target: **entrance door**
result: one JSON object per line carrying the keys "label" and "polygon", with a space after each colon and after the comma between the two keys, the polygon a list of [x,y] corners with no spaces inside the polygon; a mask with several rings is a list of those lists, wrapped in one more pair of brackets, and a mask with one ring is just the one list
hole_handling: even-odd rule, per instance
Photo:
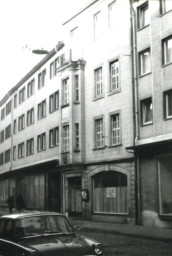
{"label": "entrance door", "polygon": [[48,210],[53,211],[61,212],[61,176],[59,172],[55,173],[49,173],[48,176]]}
{"label": "entrance door", "polygon": [[68,178],[68,212],[69,216],[77,217],[81,217],[82,215],[82,208],[81,191],[81,177],[71,177],[73,178]]}

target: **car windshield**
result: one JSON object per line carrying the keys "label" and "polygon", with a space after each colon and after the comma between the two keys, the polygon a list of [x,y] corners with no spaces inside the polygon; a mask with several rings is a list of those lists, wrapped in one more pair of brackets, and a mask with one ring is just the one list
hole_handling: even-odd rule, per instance
{"label": "car windshield", "polygon": [[46,216],[36,216],[23,218],[16,221],[16,233],[17,237],[32,235],[42,234],[61,233],[70,233],[72,230],[66,218],[62,216],[54,215],[50,215]]}

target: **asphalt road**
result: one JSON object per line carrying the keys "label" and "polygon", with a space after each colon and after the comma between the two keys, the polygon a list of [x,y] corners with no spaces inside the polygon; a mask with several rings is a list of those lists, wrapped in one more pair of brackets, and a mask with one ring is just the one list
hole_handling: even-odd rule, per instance
{"label": "asphalt road", "polygon": [[110,232],[105,232],[93,230],[85,229],[85,228],[77,232],[78,234],[86,236],[95,239],[103,244],[104,248],[104,255],[107,256],[160,256],[172,256],[172,243],[167,241],[161,241],[136,237],[125,235],[117,234]]}

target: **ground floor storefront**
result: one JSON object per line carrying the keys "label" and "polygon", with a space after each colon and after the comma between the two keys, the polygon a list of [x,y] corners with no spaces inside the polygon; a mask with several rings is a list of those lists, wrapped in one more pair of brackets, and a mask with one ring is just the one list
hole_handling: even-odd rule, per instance
{"label": "ground floor storefront", "polygon": [[138,189],[139,213],[139,220],[140,224],[148,226],[152,226],[164,228],[172,228],[172,144],[168,142],[169,143],[158,143],[150,145],[140,147],[136,148],[137,162]]}
{"label": "ground floor storefront", "polygon": [[42,210],[48,210],[61,212],[70,217],[73,217],[105,222],[126,223],[135,224],[135,171],[133,158],[106,163],[88,164],[68,165],[60,166],[55,163],[44,165],[38,167],[34,166],[26,169],[10,173],[4,177],[2,175],[0,182],[0,206],[7,206],[7,202],[8,195],[13,195],[15,199],[18,194],[22,194],[23,197],[26,203],[27,209]]}

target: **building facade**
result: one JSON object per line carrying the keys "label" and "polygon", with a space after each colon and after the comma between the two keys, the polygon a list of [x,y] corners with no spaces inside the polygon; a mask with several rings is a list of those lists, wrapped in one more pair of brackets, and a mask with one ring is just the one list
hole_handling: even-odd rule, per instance
{"label": "building facade", "polygon": [[[63,24],[64,32],[64,37],[50,53],[39,63],[15,86],[9,92],[1,101],[0,106],[1,111],[0,130],[1,139],[0,150],[0,206],[6,206],[6,201],[9,194],[16,195],[20,193],[24,196],[28,209],[48,209],[62,212],[69,216],[78,216],[86,219],[122,223],[135,223],[135,180],[134,157],[132,152],[128,152],[126,148],[133,144],[133,124],[132,119],[133,111],[131,59],[130,1],[93,0],[79,12]],[[125,22],[120,13],[122,12],[125,17]]]}
{"label": "building facade", "polygon": [[134,150],[136,157],[136,179],[138,210],[138,222],[144,225],[163,227],[172,227],[172,174],[171,170],[172,154],[171,148],[172,130],[171,100],[172,86],[172,1],[164,0],[158,1],[134,1],[133,6],[133,19],[135,22],[135,68],[136,79],[135,86],[136,91],[135,96],[136,102],[135,106],[136,118],[136,130]]}

